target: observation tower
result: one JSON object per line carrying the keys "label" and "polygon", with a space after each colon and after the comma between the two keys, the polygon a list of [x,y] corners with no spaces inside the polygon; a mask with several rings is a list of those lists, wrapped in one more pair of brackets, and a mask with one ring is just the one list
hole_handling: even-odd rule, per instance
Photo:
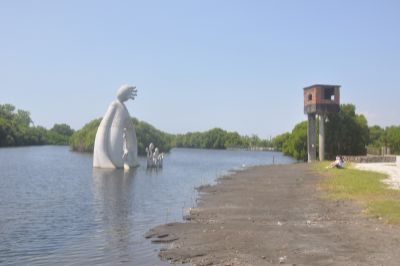
{"label": "observation tower", "polygon": [[340,85],[326,85],[316,84],[305,88],[304,89],[304,113],[308,115],[308,130],[307,134],[308,136],[307,140],[308,142],[307,146],[308,152],[308,162],[316,161],[316,133],[317,135],[316,126],[316,118],[319,118],[319,157],[320,161],[324,161],[325,147],[325,125],[327,114],[339,112],[340,106]]}

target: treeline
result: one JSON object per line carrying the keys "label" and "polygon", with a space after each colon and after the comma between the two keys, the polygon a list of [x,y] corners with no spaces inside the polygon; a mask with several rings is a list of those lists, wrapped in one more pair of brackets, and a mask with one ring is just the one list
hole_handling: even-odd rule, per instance
{"label": "treeline", "polygon": [[[307,161],[307,120],[295,125],[292,131],[276,136],[272,141],[261,139],[257,135],[247,136],[242,136],[235,132],[230,132],[217,128],[202,132],[193,132],[175,135],[164,132],[143,121],[132,118],[136,130],[139,154],[144,155],[146,147],[152,142],[163,152],[168,152],[171,148],[176,147],[211,149],[274,149],[282,152],[299,160]],[[367,153],[379,154],[382,147],[388,147],[392,154],[400,154],[400,126],[392,126],[384,128],[377,126],[368,127],[367,119],[362,114],[356,114],[356,107],[351,104],[342,104],[338,114],[329,114],[325,126],[325,155],[327,159],[334,158],[337,154],[346,155],[363,155]],[[102,118],[93,120],[76,132],[66,124],[55,124],[50,130],[40,126],[34,126],[28,111],[17,109],[12,104],[0,104],[0,147],[49,144],[54,145],[70,145],[73,150],[83,152],[93,152],[95,136]]]}
{"label": "treeline", "polygon": [[[145,148],[152,142],[163,152],[168,152],[174,145],[174,135],[166,133],[162,131],[157,129],[151,125],[143,121],[139,121],[137,118],[132,118],[132,120],[136,130],[137,139],[138,143],[138,151],[140,155],[145,155]],[[96,133],[101,121],[101,118],[92,121],[83,126],[80,130],[77,131],[71,136],[70,143],[72,150],[82,152],[93,152]]]}
{"label": "treeline", "polygon": [[[101,118],[89,122],[76,132],[66,124],[55,124],[51,129],[47,129],[41,126],[34,126],[29,112],[24,110],[16,109],[12,104],[0,104],[0,147],[11,146],[40,145],[50,144],[53,145],[70,145],[73,150],[83,152],[93,152],[95,137]],[[176,147],[211,149],[247,149],[270,148],[272,144],[270,141],[261,139],[256,135],[248,136],[242,136],[235,132],[229,132],[219,128],[215,128],[205,132],[192,132],[176,135],[167,133],[157,129],[148,123],[132,118],[133,123],[135,127],[138,141],[138,148],[139,154],[144,155],[146,147],[152,142],[163,152],[168,152],[171,148]]]}
{"label": "treeline", "polygon": [[38,145],[43,145],[47,144],[56,145],[67,145],[69,142],[69,137],[75,132],[66,124],[56,124],[49,130],[41,126],[34,126],[28,111],[17,109],[12,104],[0,104],[0,147],[15,146]]}
{"label": "treeline", "polygon": [[198,132],[182,134],[178,134],[176,137],[176,147],[194,148],[209,149],[248,149],[267,148],[271,147],[271,142],[267,140],[260,139],[257,135],[247,136],[242,136],[235,132],[230,132],[223,130],[219,128],[215,128],[205,132]]}
{"label": "treeline", "polygon": [[381,147],[389,147],[391,154],[400,154],[400,126],[391,126],[384,128],[380,127],[376,125],[369,128],[369,135],[370,139],[369,140],[368,151],[375,154],[381,152]]}
{"label": "treeline", "polygon": [[[270,147],[271,143],[267,140],[263,140],[256,136],[241,136],[235,132],[230,132],[217,128],[204,132],[198,132],[174,135],[162,131],[143,121],[133,118],[132,120],[136,130],[138,145],[138,151],[140,155],[145,155],[145,148],[152,142],[163,152],[168,152],[172,147],[190,148],[213,149],[250,148],[261,148]],[[93,152],[95,137],[97,129],[101,121],[101,118],[92,121],[87,124],[81,129],[75,132],[70,139],[70,145],[73,150],[83,152]]]}
{"label": "treeline", "polygon": [[[356,114],[356,109],[354,105],[350,104],[342,104],[338,113],[328,115],[325,125],[325,158],[331,159],[338,155],[366,155],[367,149],[379,154],[380,147],[384,146],[389,147],[392,153],[396,154],[400,154],[400,126],[392,126],[384,129],[378,126],[369,127],[366,118],[361,114]],[[291,156],[299,160],[307,161],[307,121],[303,121],[295,126],[291,133],[288,132],[277,136],[272,140],[272,144],[275,149],[281,151],[286,155]],[[317,137],[317,146],[319,145]]]}

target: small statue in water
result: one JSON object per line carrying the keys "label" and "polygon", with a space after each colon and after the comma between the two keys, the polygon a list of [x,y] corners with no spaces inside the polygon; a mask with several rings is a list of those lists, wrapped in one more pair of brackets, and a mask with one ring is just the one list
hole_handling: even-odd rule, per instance
{"label": "small statue in water", "polygon": [[159,153],[159,149],[157,148],[155,148],[155,151],[153,155],[153,160],[156,168],[162,168],[163,164],[163,153]]}
{"label": "small statue in water", "polygon": [[154,144],[152,143],[150,143],[149,147],[146,147],[147,161],[147,168],[149,168],[153,166],[153,154]]}
{"label": "small statue in water", "polygon": [[150,143],[149,147],[146,148],[147,158],[147,168],[162,168],[163,164],[163,157],[164,157],[163,153],[159,154],[159,149],[156,147],[153,153],[154,145],[153,143]]}
{"label": "small statue in water", "polygon": [[132,120],[126,107],[124,102],[130,99],[134,100],[135,96],[137,96],[137,91],[135,86],[123,85],[118,90],[117,95],[117,99],[111,103],[98,128],[96,135],[94,147],[93,164],[94,167],[105,168],[130,168],[138,166],[137,153],[138,151],[136,133]]}

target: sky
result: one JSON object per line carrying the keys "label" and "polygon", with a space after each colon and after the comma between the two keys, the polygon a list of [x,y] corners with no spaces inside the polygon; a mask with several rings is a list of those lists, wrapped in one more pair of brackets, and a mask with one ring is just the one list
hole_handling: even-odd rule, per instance
{"label": "sky", "polygon": [[290,130],[298,123],[306,119],[303,110],[303,88],[316,83],[341,85],[341,103],[354,103],[357,112],[365,115],[370,125],[400,125],[400,1],[339,0],[315,1],[311,0],[239,1],[233,0],[105,1],[1,0],[0,5],[0,104],[10,103],[21,109],[30,111],[34,124],[51,128],[54,123],[66,123],[76,130],[91,120],[103,116],[108,106],[115,98],[118,87],[123,84],[137,85],[138,97],[126,104],[131,115],[145,121],[166,132],[181,133],[206,130],[216,127],[246,135],[256,134],[265,139]]}

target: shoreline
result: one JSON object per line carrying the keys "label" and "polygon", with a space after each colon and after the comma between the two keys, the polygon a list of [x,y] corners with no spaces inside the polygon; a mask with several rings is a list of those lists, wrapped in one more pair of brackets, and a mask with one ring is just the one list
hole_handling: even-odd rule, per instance
{"label": "shoreline", "polygon": [[144,236],[154,243],[168,243],[167,248],[160,251],[160,258],[175,263],[190,263],[194,265],[339,265],[395,265],[400,259],[400,255],[397,251],[400,240],[400,228],[387,225],[375,218],[364,216],[359,205],[348,201],[330,201],[323,199],[326,194],[317,187],[323,177],[316,175],[307,164],[256,166],[219,178],[216,185],[203,187],[198,191],[201,193],[197,207],[191,210],[185,222],[165,224],[152,229]]}

